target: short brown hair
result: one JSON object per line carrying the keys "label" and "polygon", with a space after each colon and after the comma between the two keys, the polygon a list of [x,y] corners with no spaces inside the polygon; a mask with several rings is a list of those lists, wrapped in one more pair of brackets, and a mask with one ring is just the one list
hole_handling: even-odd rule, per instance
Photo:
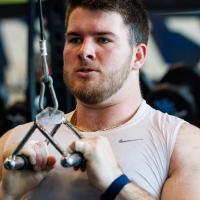
{"label": "short brown hair", "polygon": [[148,18],[147,13],[142,2],[142,0],[67,0],[66,24],[66,28],[67,26],[69,17],[72,11],[78,7],[81,7],[92,10],[113,11],[119,13],[122,17],[124,21],[124,23],[130,27],[130,40],[131,44],[136,44],[143,43],[147,44],[149,35],[149,31]]}

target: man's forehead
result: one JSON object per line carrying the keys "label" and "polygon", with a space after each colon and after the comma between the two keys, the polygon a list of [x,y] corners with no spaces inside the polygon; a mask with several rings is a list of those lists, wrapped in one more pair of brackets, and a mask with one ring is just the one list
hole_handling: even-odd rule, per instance
{"label": "man's forehead", "polygon": [[126,26],[125,25],[121,16],[121,15],[116,12],[110,11],[91,10],[83,8],[75,8],[71,13],[69,17],[68,26],[68,30],[70,31],[74,31],[70,29],[85,29],[83,28],[87,26],[87,29],[90,25],[91,29],[94,28],[98,31],[108,31],[114,29],[122,28],[122,26]]}

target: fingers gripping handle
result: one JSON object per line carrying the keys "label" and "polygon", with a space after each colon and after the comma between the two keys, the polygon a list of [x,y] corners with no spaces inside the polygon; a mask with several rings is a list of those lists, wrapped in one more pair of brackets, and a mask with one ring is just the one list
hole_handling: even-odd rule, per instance
{"label": "fingers gripping handle", "polygon": [[76,167],[81,165],[84,161],[84,159],[82,153],[78,152],[76,152],[66,157],[63,157],[61,160],[61,165],[66,168],[71,167]]}
{"label": "fingers gripping handle", "polygon": [[[5,169],[10,170],[25,170],[32,169],[33,167],[33,166],[30,162],[28,158],[24,155],[18,155],[12,158],[8,158],[4,161],[4,165]],[[66,168],[72,167],[76,167],[81,165],[84,161],[83,155],[79,152],[77,152],[61,159],[61,165]]]}
{"label": "fingers gripping handle", "polygon": [[4,162],[4,165],[5,169],[10,170],[25,170],[32,169],[33,166],[31,164],[28,158],[24,155],[18,155],[16,156],[11,158],[7,158]]}

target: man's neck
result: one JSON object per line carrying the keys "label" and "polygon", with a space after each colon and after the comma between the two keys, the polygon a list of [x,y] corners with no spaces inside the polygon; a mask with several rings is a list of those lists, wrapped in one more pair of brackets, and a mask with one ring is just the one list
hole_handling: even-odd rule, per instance
{"label": "man's neck", "polygon": [[87,106],[83,104],[77,102],[77,106],[71,121],[77,128],[83,131],[93,131],[111,129],[115,127],[117,127],[125,123],[131,119],[134,116],[138,109],[142,101],[142,96],[137,96],[139,97],[135,99],[129,98],[125,99],[119,103],[111,104],[113,105],[97,106]]}

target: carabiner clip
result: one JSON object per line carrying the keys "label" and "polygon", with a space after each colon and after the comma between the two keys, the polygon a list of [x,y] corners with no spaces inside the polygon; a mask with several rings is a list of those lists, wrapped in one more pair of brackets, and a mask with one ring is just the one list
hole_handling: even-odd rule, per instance
{"label": "carabiner clip", "polygon": [[41,111],[44,110],[44,98],[46,89],[46,85],[48,86],[51,96],[52,100],[54,107],[53,105],[53,109],[55,112],[58,108],[58,102],[56,96],[55,91],[53,87],[53,80],[51,76],[48,76],[47,79],[44,75],[41,79],[41,86],[39,100],[39,108]]}

